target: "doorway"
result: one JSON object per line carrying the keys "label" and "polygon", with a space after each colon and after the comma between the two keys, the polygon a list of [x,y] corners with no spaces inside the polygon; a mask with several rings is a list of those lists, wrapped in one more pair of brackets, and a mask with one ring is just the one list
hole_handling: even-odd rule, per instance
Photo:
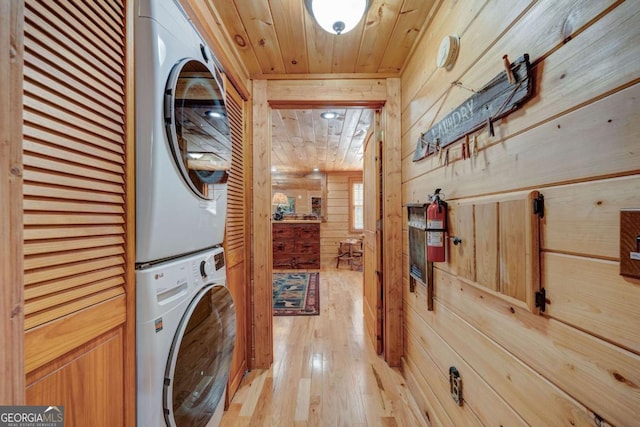
{"label": "doorway", "polygon": [[[364,214],[363,173],[365,146],[375,131],[375,117],[380,115],[372,109],[361,107],[316,107],[303,109],[271,109],[271,143],[272,252],[274,287],[273,323],[276,331],[287,325],[303,322],[302,319],[279,319],[283,315],[311,315],[329,307],[329,296],[337,287],[336,277],[358,287],[357,294],[363,295],[363,252]],[[377,265],[368,268],[378,270]],[[360,317],[364,311],[359,307]],[[274,357],[279,358],[277,350]],[[341,249],[344,253],[338,256]]]}
{"label": "doorway", "polygon": [[[385,156],[382,165],[383,173],[379,175],[382,183],[381,190],[401,188],[400,81],[396,78],[384,79],[324,80],[278,80],[253,82],[253,141],[254,263],[253,316],[253,347],[252,368],[268,368],[273,362],[273,336],[271,279],[272,275],[271,226],[272,205],[271,200],[271,147],[272,109],[303,108],[331,105],[335,107],[365,107],[381,110],[379,139],[384,139],[383,149]],[[383,354],[386,361],[392,366],[399,366],[402,353],[402,250],[401,195],[396,191],[388,192],[382,201],[381,211],[383,215],[380,224],[383,231],[386,251],[381,263],[382,271],[376,272],[382,283],[389,284],[381,288],[380,296],[384,296],[385,303],[376,307],[373,314],[378,318],[385,314],[383,327],[386,343]]]}
{"label": "doorway", "polygon": [[[362,182],[365,143],[373,135],[375,113],[373,109],[358,107],[327,108],[315,107],[302,109],[271,108],[271,186],[272,218],[277,217],[274,221],[307,220],[320,220],[320,265],[325,268],[335,263],[340,241],[350,239],[358,239],[363,233],[363,207],[354,204],[352,183]],[[274,259],[273,268],[295,267],[291,265],[292,258],[281,254],[286,248],[274,248],[278,259]]]}

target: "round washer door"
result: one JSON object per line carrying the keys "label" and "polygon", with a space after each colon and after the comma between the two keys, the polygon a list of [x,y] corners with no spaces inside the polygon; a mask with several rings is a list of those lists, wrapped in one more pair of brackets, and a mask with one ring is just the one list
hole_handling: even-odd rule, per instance
{"label": "round washer door", "polygon": [[184,59],[175,65],[168,80],[165,92],[165,126],[169,144],[175,164],[188,187],[200,198],[211,200],[215,196],[211,185],[225,183],[227,179],[227,172],[230,166],[232,149],[230,130],[220,77],[212,72],[203,62],[193,59]]}
{"label": "round washer door", "polygon": [[193,427],[205,426],[214,413],[216,408],[223,396],[229,375],[236,337],[235,320],[235,308],[232,297],[228,289],[221,285],[208,285],[199,292],[188,307],[180,323],[172,344],[165,373],[163,397],[163,409],[167,425],[180,427],[185,426]]}

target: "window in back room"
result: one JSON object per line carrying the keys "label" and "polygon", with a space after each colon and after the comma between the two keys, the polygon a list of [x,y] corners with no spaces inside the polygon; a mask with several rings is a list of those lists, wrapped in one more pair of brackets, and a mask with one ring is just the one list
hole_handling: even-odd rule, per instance
{"label": "window in back room", "polygon": [[349,184],[349,189],[350,195],[349,199],[350,227],[350,232],[360,232],[363,230],[364,218],[364,203],[363,184],[362,179],[351,178]]}

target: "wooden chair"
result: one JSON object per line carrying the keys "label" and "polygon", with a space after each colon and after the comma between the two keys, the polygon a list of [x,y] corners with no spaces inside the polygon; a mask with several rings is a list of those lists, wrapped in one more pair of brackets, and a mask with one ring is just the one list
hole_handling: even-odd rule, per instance
{"label": "wooden chair", "polygon": [[351,250],[352,246],[349,242],[340,242],[339,245],[337,259],[336,268],[339,268],[341,262],[346,262],[351,267],[352,259]]}
{"label": "wooden chair", "polygon": [[361,270],[363,265],[363,237],[359,238],[357,243],[352,245],[351,250],[351,262],[350,266],[352,270]]}

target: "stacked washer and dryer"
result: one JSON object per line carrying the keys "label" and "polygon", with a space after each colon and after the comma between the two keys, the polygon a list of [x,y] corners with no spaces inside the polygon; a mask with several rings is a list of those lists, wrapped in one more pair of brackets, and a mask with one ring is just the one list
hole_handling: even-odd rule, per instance
{"label": "stacked washer and dryer", "polygon": [[226,179],[231,157],[230,129],[226,114],[222,81],[212,53],[192,25],[176,0],[137,0],[135,29],[136,121],[136,218],[137,356],[137,422],[139,426],[214,426],[219,424],[223,412],[225,392],[235,343],[235,306],[226,285],[226,270],[223,243],[226,214]]}

